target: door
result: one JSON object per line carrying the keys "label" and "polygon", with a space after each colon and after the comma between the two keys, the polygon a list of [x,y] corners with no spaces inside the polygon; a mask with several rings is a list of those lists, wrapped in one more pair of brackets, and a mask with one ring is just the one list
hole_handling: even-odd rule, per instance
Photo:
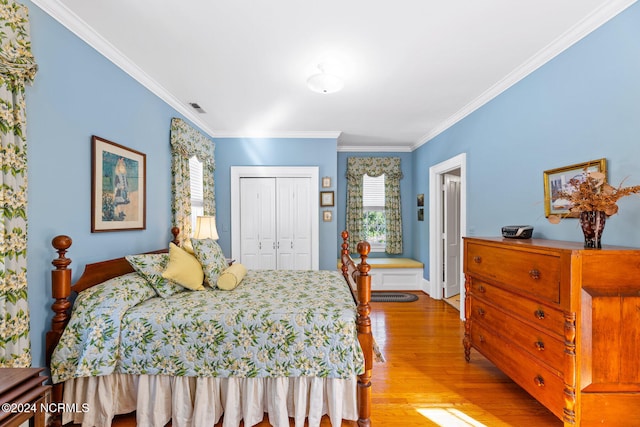
{"label": "door", "polygon": [[277,269],[276,248],[276,178],[242,178],[240,182],[240,217],[241,227],[240,231],[241,241],[241,257],[240,262],[250,269]]}
{"label": "door", "polygon": [[276,194],[277,202],[277,269],[311,270],[311,200],[311,180],[307,178],[277,178]]}
{"label": "door", "polygon": [[[295,251],[285,256],[295,259],[294,264],[298,269],[307,264],[311,270],[317,270],[319,266],[319,200],[317,196],[319,180],[319,168],[315,166],[296,166],[282,167],[260,166],[232,166],[230,170],[231,176],[231,236],[231,257],[239,262],[243,261],[243,247],[248,255],[256,257],[260,245],[255,241],[255,248],[245,248],[250,242],[249,236],[242,233],[243,221],[247,221],[256,233],[260,227],[253,222],[257,220],[252,218],[265,208],[256,209],[257,194],[249,200],[245,197],[243,202],[241,184],[246,179],[283,179],[294,178],[296,183],[304,183],[301,188],[295,189],[296,212],[288,218],[296,218],[292,238]],[[291,241],[287,242],[282,241],[279,246],[282,252],[287,245],[291,251]],[[278,217],[278,207],[274,205],[274,222]],[[240,208],[244,202],[245,208]]]}
{"label": "door", "polygon": [[312,223],[311,178],[287,178],[270,177],[266,178],[240,178],[240,240],[241,252],[239,261],[250,269],[275,269],[308,270],[312,269]]}
{"label": "door", "polygon": [[443,215],[443,249],[444,257],[443,276],[444,298],[448,298],[460,293],[460,279],[461,275],[460,266],[461,233],[460,228],[460,192],[461,180],[459,176],[449,174],[445,174],[443,178],[444,183],[443,188],[443,206],[444,210]]}

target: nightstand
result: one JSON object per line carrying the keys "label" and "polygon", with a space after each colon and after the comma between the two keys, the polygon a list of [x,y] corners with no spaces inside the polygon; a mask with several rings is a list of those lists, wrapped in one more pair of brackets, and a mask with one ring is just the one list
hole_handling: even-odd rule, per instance
{"label": "nightstand", "polygon": [[44,368],[0,368],[0,406],[0,427],[10,427],[19,426],[29,419],[29,426],[40,427],[45,427],[45,408],[50,387],[42,384],[48,378],[40,375]]}

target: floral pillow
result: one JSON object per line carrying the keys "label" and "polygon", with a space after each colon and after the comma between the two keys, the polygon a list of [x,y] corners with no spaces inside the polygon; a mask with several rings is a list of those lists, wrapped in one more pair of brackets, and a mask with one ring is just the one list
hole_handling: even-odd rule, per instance
{"label": "floral pillow", "polygon": [[160,297],[165,298],[177,293],[185,291],[185,288],[169,280],[162,277],[162,274],[166,268],[169,260],[169,254],[151,254],[129,255],[125,257],[134,270],[146,279],[148,283],[152,286]]}
{"label": "floral pillow", "polygon": [[228,266],[226,259],[218,243],[212,239],[198,239],[192,238],[191,241],[194,251],[196,257],[202,266],[207,284],[212,287],[216,287],[216,282],[219,276]]}

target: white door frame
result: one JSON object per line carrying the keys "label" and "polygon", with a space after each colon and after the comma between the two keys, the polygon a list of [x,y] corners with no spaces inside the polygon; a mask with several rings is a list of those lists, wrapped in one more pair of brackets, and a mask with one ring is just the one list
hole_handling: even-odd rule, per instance
{"label": "white door frame", "polygon": [[[318,186],[319,172],[319,167],[315,166],[311,167],[244,166],[233,166],[230,168],[231,178],[230,186],[231,188],[231,248],[232,258],[236,259],[240,259],[240,179],[252,177],[256,178],[277,177],[286,177],[293,178],[298,177],[311,178],[312,186]],[[312,214],[311,241],[311,267],[314,271],[319,269],[319,220],[318,215]],[[319,212],[319,197],[311,197],[311,212]]]}
{"label": "white door frame", "polygon": [[[429,295],[434,299],[441,299],[443,286],[443,249],[440,243],[443,232],[442,220],[443,206],[441,186],[443,175],[459,168],[461,181],[460,196],[460,225],[461,237],[466,236],[467,225],[466,166],[466,153],[462,153],[429,168],[429,193],[430,209],[429,234],[430,250],[429,269],[430,273],[429,288]],[[464,320],[464,302],[465,294],[464,289],[463,258],[463,245],[461,245],[460,264],[461,262],[460,318]]]}

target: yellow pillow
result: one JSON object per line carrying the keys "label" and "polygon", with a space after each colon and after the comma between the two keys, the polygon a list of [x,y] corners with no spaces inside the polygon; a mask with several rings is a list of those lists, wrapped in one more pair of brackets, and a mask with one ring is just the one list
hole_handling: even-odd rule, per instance
{"label": "yellow pillow", "polygon": [[171,280],[188,289],[195,290],[204,290],[203,282],[204,280],[204,275],[201,264],[194,256],[172,243],[170,243],[169,250],[169,261],[166,268],[162,274],[163,278]]}
{"label": "yellow pillow", "polygon": [[232,290],[236,288],[240,283],[246,274],[247,270],[242,264],[238,263],[232,265],[223,271],[218,278],[216,283],[218,288],[225,290]]}
{"label": "yellow pillow", "polygon": [[189,239],[187,239],[182,243],[181,248],[183,249],[190,254],[195,255],[193,247]]}

